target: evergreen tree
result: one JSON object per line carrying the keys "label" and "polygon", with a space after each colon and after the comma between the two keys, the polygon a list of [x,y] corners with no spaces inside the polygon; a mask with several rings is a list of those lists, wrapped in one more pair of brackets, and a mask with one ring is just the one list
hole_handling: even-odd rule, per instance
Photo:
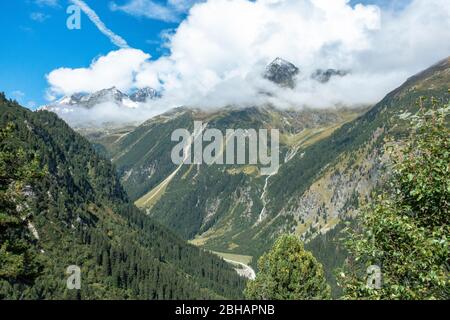
{"label": "evergreen tree", "polygon": [[32,282],[39,273],[39,265],[36,252],[34,248],[31,244],[31,237],[28,227],[31,217],[29,210],[29,205],[27,199],[32,193],[31,185],[36,178],[40,175],[38,168],[38,163],[35,158],[29,158],[23,149],[12,147],[8,142],[13,133],[14,126],[11,123],[4,128],[0,128],[0,280],[4,280],[11,283]]}
{"label": "evergreen tree", "polygon": [[282,235],[275,243],[271,250],[260,258],[258,262],[259,272],[255,280],[248,283],[245,294],[248,299],[263,300],[293,300],[316,299],[330,299],[330,288],[326,282],[322,266],[313,256],[311,253],[305,250],[302,243],[297,237],[289,235]]}
{"label": "evergreen tree", "polygon": [[[373,204],[364,210],[361,224],[355,231],[351,231],[347,244],[352,257],[340,275],[340,282],[345,291],[345,298],[350,299],[450,299],[449,267],[450,247],[450,216],[449,212],[450,200],[450,143],[449,116],[450,106],[438,107],[435,101],[428,110],[423,106],[425,100],[421,99],[420,111],[414,116],[403,115],[411,121],[412,128],[410,136],[404,144],[392,144],[397,148],[391,150],[392,168],[392,175],[389,185]],[[373,264],[381,269],[381,287],[375,287],[367,284],[366,269]]]}

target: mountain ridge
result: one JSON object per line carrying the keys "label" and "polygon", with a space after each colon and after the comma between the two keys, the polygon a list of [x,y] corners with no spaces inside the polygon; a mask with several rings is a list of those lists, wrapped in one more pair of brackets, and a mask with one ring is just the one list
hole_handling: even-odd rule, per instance
{"label": "mountain ridge", "polygon": [[[268,248],[277,235],[284,232],[295,233],[307,241],[334,228],[339,222],[355,215],[360,204],[369,198],[372,190],[381,182],[380,178],[384,169],[383,140],[388,134],[399,135],[402,131],[396,119],[402,113],[416,110],[416,101],[422,95],[432,95],[439,99],[448,100],[448,88],[450,84],[450,69],[448,63],[439,63],[412,77],[367,111],[337,121],[336,117],[322,127],[314,127],[314,119],[327,119],[327,111],[301,115],[296,111],[284,111],[261,108],[251,108],[229,112],[204,113],[200,115],[212,128],[263,128],[276,127],[281,129],[281,159],[289,160],[283,163],[278,174],[266,180],[259,176],[257,167],[248,166],[220,167],[191,166],[183,168],[175,177],[156,194],[149,192],[147,197],[151,197],[149,214],[194,243],[211,250],[257,257]],[[138,199],[138,203],[145,203],[144,199],[139,200],[145,190],[156,188],[175,168],[170,163],[169,148],[163,147],[158,141],[166,141],[174,128],[185,128],[190,130],[195,117],[179,109],[171,113],[152,119],[128,134],[113,147],[113,161],[118,165],[122,180],[133,199]],[[296,117],[309,124],[309,128],[295,123]],[[141,191],[136,192],[140,184],[140,172],[143,182]],[[265,213],[261,222],[257,221],[263,209]],[[148,155],[143,158],[139,150]]]}
{"label": "mountain ridge", "polygon": [[[216,256],[187,244],[170,231],[143,214],[130,203],[109,160],[98,155],[88,141],[75,132],[54,114],[46,111],[33,112],[21,107],[17,103],[3,99],[0,103],[0,123],[2,127],[10,123],[15,126],[12,145],[37,154],[40,159],[40,166],[48,168],[48,174],[28,190],[32,227],[30,231],[44,268],[42,273],[32,285],[0,280],[0,296],[4,298],[39,299],[172,299],[240,298],[245,282],[230,265]],[[82,271],[82,290],[75,292],[67,289],[65,269],[70,265],[78,265]]]}
{"label": "mountain ridge", "polygon": [[88,110],[102,104],[113,104],[121,108],[129,108],[134,109],[139,108],[140,104],[144,104],[148,101],[157,99],[161,97],[160,93],[154,89],[149,87],[142,88],[135,91],[129,95],[122,92],[114,86],[110,88],[104,89],[89,94],[85,93],[76,93],[69,96],[65,96],[54,102],[39,108],[38,110],[44,110],[56,113],[61,116],[76,112],[79,108]]}

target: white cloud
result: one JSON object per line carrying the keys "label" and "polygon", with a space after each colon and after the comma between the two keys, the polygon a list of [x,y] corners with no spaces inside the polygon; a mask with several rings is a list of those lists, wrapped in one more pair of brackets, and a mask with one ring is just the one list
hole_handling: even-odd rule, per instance
{"label": "white cloud", "polygon": [[169,6],[173,7],[173,8],[179,12],[186,12],[193,6],[198,3],[204,2],[207,0],[168,0],[167,2]]}
{"label": "white cloud", "polygon": [[79,108],[74,112],[69,112],[72,110],[64,110],[57,114],[63,119],[68,122],[71,126],[78,127],[98,126],[103,124],[134,123],[137,121],[144,121],[163,112],[165,110],[157,107],[150,108],[143,106],[140,108],[127,108],[127,109],[114,103],[102,103],[95,106],[91,109]]}
{"label": "white cloud", "polygon": [[127,48],[129,47],[126,41],[121,37],[106,27],[99,17],[84,1],[80,0],[69,0],[74,4],[80,7],[81,9],[89,18],[96,26],[99,30],[101,32],[110,39],[112,43],[121,48]]}
{"label": "white cloud", "polygon": [[25,104],[26,107],[30,109],[35,109],[37,105],[35,101],[31,100],[30,100],[25,103],[26,94],[22,91],[20,90],[16,90],[12,92],[11,93],[12,98],[18,101],[21,103]]}
{"label": "white cloud", "polygon": [[[347,0],[210,0],[195,6],[189,11],[189,15],[169,38],[168,45],[171,54],[152,61],[140,50],[120,50],[103,57],[86,69],[62,69],[52,72],[48,78],[53,92],[62,93],[96,90],[114,85],[124,88],[151,86],[164,91],[164,98],[154,104],[168,108],[183,105],[206,107],[217,107],[233,104],[244,106],[267,103],[267,96],[261,95],[261,91],[272,93],[271,102],[280,106],[309,106],[328,107],[338,103],[348,105],[375,102],[404,81],[408,77],[450,54],[450,5],[448,0],[414,0],[401,11],[362,5],[351,6]],[[278,56],[295,63],[302,70],[296,90],[281,89],[261,78],[261,74],[268,63]],[[311,80],[309,75],[319,68],[333,68],[352,71],[351,75],[341,78],[335,78],[327,84],[323,85]],[[116,72],[115,59],[128,59],[132,52],[134,64],[122,64]]]}
{"label": "white cloud", "polygon": [[14,99],[19,100],[20,100],[25,97],[25,93],[19,90],[16,90],[12,92],[11,95]]}
{"label": "white cloud", "polygon": [[91,93],[106,88],[116,86],[119,90],[127,91],[134,86],[135,80],[135,75],[140,72],[144,64],[151,56],[139,50],[133,49],[121,49],[112,52],[93,61],[88,68],[77,68],[79,69],[64,68],[56,69],[47,75],[47,80],[51,87],[48,96],[52,98],[56,95],[71,94],[79,92]]}
{"label": "white cloud", "polygon": [[43,22],[49,18],[50,18],[50,16],[45,14],[41,12],[34,12],[30,14],[30,18],[34,21],[43,23],[41,22]]}
{"label": "white cloud", "polygon": [[15,90],[17,91],[13,91],[12,94],[13,96],[17,98],[17,97],[21,97],[25,96],[25,93],[19,90]]}
{"label": "white cloud", "polygon": [[152,0],[129,0],[126,4],[119,5],[114,2],[111,2],[110,7],[112,11],[122,11],[128,14],[138,17],[145,17],[151,19],[161,20],[167,22],[175,22],[179,21],[182,14],[187,12],[194,4],[205,1],[206,0],[167,0],[166,4],[163,5]]}
{"label": "white cloud", "polygon": [[58,7],[59,5],[58,0],[37,0],[33,1],[38,5],[41,6]]}
{"label": "white cloud", "polygon": [[31,100],[26,103],[26,107],[32,110],[36,109],[37,105],[37,103],[35,101]]}
{"label": "white cloud", "polygon": [[118,5],[113,2],[109,5],[112,11],[122,11],[128,14],[138,17],[143,17],[160,20],[168,22],[173,22],[178,20],[177,14],[167,7],[150,0],[133,0],[123,5]]}

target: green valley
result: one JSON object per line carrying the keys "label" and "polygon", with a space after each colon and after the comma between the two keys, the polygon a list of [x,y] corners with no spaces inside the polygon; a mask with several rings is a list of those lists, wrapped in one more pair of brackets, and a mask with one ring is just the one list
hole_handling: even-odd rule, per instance
{"label": "green valley", "polygon": [[[384,171],[384,140],[387,135],[402,136],[403,129],[397,125],[400,114],[416,111],[416,100],[423,95],[432,96],[445,104],[449,100],[448,89],[450,81],[450,59],[447,59],[413,77],[370,109],[302,110],[280,110],[272,107],[240,109],[230,108],[218,111],[204,111],[195,109],[181,108],[150,120],[114,142],[104,145],[117,167],[123,183],[131,198],[153,218],[195,244],[209,250],[253,257],[254,262],[273,242],[280,233],[294,233],[307,242],[334,229],[341,222],[356,217],[360,204],[368,201],[373,190],[382,184],[381,178]],[[280,141],[281,165],[279,173],[268,178],[260,176],[258,166],[194,165],[174,166],[170,160],[170,152],[174,144],[170,142],[170,133],[177,128],[192,130],[193,120],[202,120],[213,128],[278,128],[281,133]],[[102,142],[91,138],[94,143]]]}

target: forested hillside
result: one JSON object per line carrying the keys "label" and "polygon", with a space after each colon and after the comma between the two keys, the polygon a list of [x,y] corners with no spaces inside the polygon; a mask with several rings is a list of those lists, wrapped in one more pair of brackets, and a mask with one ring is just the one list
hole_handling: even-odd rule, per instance
{"label": "forested hillside", "polygon": [[[215,251],[254,257],[252,265],[256,266],[257,258],[269,249],[280,233],[292,233],[299,236],[325,267],[325,274],[330,282],[335,295],[339,293],[333,271],[345,258],[345,251],[336,248],[342,221],[357,217],[359,207],[370,200],[371,194],[377,187],[382,187],[385,170],[385,140],[389,135],[401,141],[408,129],[399,119],[401,115],[416,113],[419,96],[433,97],[443,105],[449,102],[450,72],[450,57],[410,78],[362,115],[356,111],[352,114],[342,110],[316,112],[309,110],[279,110],[272,108],[229,109],[205,112],[179,109],[150,120],[131,132],[121,135],[110,141],[106,138],[92,141],[103,143],[120,169],[120,174],[126,188],[139,205],[146,209],[149,214],[197,245]],[[170,161],[170,133],[176,128],[186,128],[192,130],[193,119],[201,120],[211,128],[278,128],[281,132],[280,160],[281,166],[278,173],[268,178],[259,174],[259,168],[251,165],[221,166],[190,165],[182,167],[176,175],[166,180],[176,168]],[[326,235],[338,225],[337,230]]]}
{"label": "forested hillside", "polygon": [[[32,112],[21,107],[16,102],[8,100],[0,94],[0,123],[2,130],[8,126],[10,132],[0,143],[2,155],[1,160],[7,159],[6,154],[20,153],[20,147],[29,159],[36,158],[43,175],[21,191],[25,199],[21,205],[29,208],[30,215],[22,218],[28,222],[28,227],[14,235],[22,239],[36,255],[37,275],[26,279],[13,272],[0,275],[0,297],[10,299],[124,299],[193,299],[216,298],[241,298],[245,282],[226,262],[193,246],[189,245],[142,213],[130,203],[110,162],[96,153],[90,143],[70,128],[54,114],[46,111]],[[65,270],[70,264],[81,267],[82,286],[80,291],[67,291]],[[6,227],[13,216],[20,216],[20,211],[1,207],[0,224]],[[0,263],[7,263],[7,250],[0,253]],[[5,249],[9,239],[2,237],[1,247]],[[5,184],[2,192],[16,184],[12,181],[9,185]]]}
{"label": "forested hillside", "polygon": [[175,176],[170,175],[178,169],[171,161],[171,151],[176,142],[171,142],[171,134],[175,129],[186,128],[192,132],[194,121],[202,121],[209,128],[220,129],[224,134],[227,129],[265,129],[276,128],[280,130],[280,161],[283,165],[298,153],[300,149],[324,138],[342,125],[358,116],[365,109],[291,110],[281,110],[270,106],[241,109],[231,107],[212,111],[184,108],[179,108],[147,121],[134,130],[120,134],[102,135],[89,134],[90,141],[101,144],[108,150],[113,162],[117,167],[125,188],[132,199],[150,215],[186,239],[198,238],[194,242],[201,245],[208,244],[207,248],[216,251],[229,251],[242,254],[253,254],[256,250],[246,251],[248,247],[257,248],[266,248],[267,243],[255,241],[245,235],[253,235],[258,232],[257,224],[263,210],[265,201],[263,197],[267,176],[260,176],[260,165],[183,165]]}

